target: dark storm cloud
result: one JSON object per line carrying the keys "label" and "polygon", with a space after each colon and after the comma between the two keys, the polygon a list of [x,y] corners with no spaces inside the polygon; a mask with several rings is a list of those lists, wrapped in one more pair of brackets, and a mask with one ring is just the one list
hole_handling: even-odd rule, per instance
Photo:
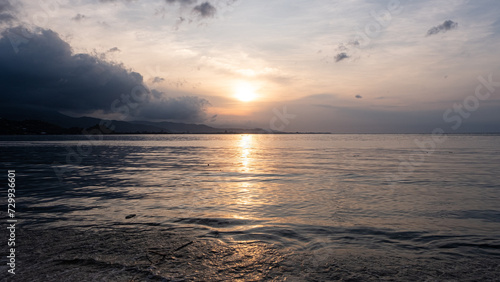
{"label": "dark storm cloud", "polygon": [[41,30],[32,34],[30,38],[18,46],[19,51],[15,54],[6,34],[20,34],[21,27],[6,30],[0,40],[0,82],[3,86],[2,99],[5,103],[15,103],[30,104],[51,107],[57,110],[71,110],[79,112],[90,112],[96,110],[103,109],[111,104],[122,93],[129,92],[134,86],[142,83],[142,75],[125,70],[122,66],[109,63],[87,54],[73,54],[69,44],[60,39],[57,33],[50,30]]}
{"label": "dark storm cloud", "polygon": [[451,20],[447,20],[443,22],[443,23],[428,30],[427,35],[428,36],[440,33],[441,32],[445,32],[454,29],[458,27],[458,23],[454,22]]}
{"label": "dark storm cloud", "polygon": [[77,15],[72,18],[72,20],[79,22],[80,21],[85,19],[86,17],[85,15],[78,13]]}
{"label": "dark storm cloud", "polygon": [[214,17],[216,13],[217,9],[211,4],[209,2],[205,2],[201,4],[196,6],[193,8],[193,12],[197,13],[198,14],[202,17]]}
{"label": "dark storm cloud", "polygon": [[12,14],[4,13],[0,13],[0,23],[6,22],[7,23],[11,22],[16,18],[11,15]]}
{"label": "dark storm cloud", "polygon": [[335,56],[334,55],[335,62],[338,62],[345,59],[349,58],[349,56],[344,52],[342,52],[340,53]]}
{"label": "dark storm cloud", "polygon": [[124,101],[124,95],[129,95],[138,87],[144,88],[144,98],[138,106],[133,106],[135,110],[130,118],[142,119],[146,117],[141,114],[154,115],[156,119],[187,120],[191,121],[204,116],[204,108],[208,102],[197,97],[169,99],[162,96],[157,97],[143,86],[143,78],[139,73],[126,69],[123,65],[109,62],[88,54],[73,54],[71,46],[60,38],[58,34],[50,30],[40,29],[18,45],[16,53],[8,37],[9,34],[22,34],[23,28],[18,27],[8,29],[2,33],[0,40],[0,84],[2,88],[0,95],[3,105],[28,106],[37,106],[58,111],[70,112],[82,115],[97,112],[108,114],[114,113],[112,106],[115,101]]}
{"label": "dark storm cloud", "polygon": [[3,23],[9,23],[15,20],[16,19],[14,15],[15,11],[14,7],[12,6],[8,0],[0,0],[0,24]]}
{"label": "dark storm cloud", "polygon": [[153,94],[154,97],[160,97],[152,99],[150,103],[140,104],[135,115],[151,120],[162,120],[166,119],[171,120],[177,120],[190,122],[194,122],[206,120],[206,114],[204,109],[211,104],[205,99],[194,96],[186,96],[173,98],[169,97],[164,98],[166,94],[159,92]]}

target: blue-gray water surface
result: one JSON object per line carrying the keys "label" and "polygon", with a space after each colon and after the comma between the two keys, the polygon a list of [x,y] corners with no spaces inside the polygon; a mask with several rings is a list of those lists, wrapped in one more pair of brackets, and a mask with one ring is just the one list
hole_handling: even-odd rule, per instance
{"label": "blue-gray water surface", "polygon": [[484,258],[498,263],[500,256],[500,186],[498,170],[500,163],[500,135],[450,135],[444,140],[434,140],[431,135],[297,135],[117,135],[88,137],[84,136],[4,136],[0,138],[0,159],[3,169],[16,170],[18,217],[21,225],[48,228],[63,226],[86,227],[119,225],[127,215],[137,215],[127,221],[155,225],[203,228],[215,232],[219,239],[229,243],[246,242],[260,242],[296,252],[315,252],[319,250],[338,250],[366,252],[381,251],[386,255],[424,255],[436,258],[461,257]]}

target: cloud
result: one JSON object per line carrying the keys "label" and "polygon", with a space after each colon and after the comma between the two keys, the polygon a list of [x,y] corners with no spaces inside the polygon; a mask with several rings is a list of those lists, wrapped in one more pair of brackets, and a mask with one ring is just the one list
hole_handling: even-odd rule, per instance
{"label": "cloud", "polygon": [[173,4],[178,3],[182,5],[189,5],[194,4],[198,1],[196,0],[164,0],[169,4]]}
{"label": "cloud", "polygon": [[72,18],[72,20],[79,22],[82,20],[85,20],[83,19],[88,18],[84,15],[79,13],[77,15]]}
{"label": "cloud", "polygon": [[219,115],[216,114],[214,115],[212,117],[211,116],[209,121],[211,122],[215,122],[217,120],[217,116]]}
{"label": "cloud", "polygon": [[[104,3],[113,3],[121,1],[119,0],[99,0],[99,2]],[[131,2],[135,0],[133,0],[122,0],[125,2]]]}
{"label": "cloud", "polygon": [[336,95],[332,94],[324,93],[322,94],[314,94],[306,96],[301,99],[306,100],[329,99],[335,99],[336,97]]}
{"label": "cloud", "polygon": [[101,27],[106,28],[112,27],[106,22],[104,21],[98,21],[98,23]]}
{"label": "cloud", "polygon": [[0,24],[3,23],[10,23],[16,19],[15,15],[14,17],[15,10],[8,0],[0,0]]}
{"label": "cloud", "polygon": [[339,43],[337,49],[339,51],[346,51],[349,49],[343,44],[345,43]]}
{"label": "cloud", "polygon": [[15,21],[15,17],[8,13],[0,13],[0,23],[9,23],[13,21],[14,19]]}
{"label": "cloud", "polygon": [[[229,7],[234,4],[238,0],[225,0],[211,1],[215,4],[213,4],[208,1],[202,1],[202,3],[198,4],[198,0],[165,0],[166,3],[171,5],[175,4],[179,4],[179,16],[176,22],[173,29],[178,30],[182,24],[186,23],[189,24],[209,18],[213,18],[219,11]],[[164,18],[166,13],[166,8],[162,7],[156,10],[155,15]],[[186,11],[190,11],[190,15],[183,14]]]}
{"label": "cloud", "polygon": [[437,26],[433,27],[427,31],[427,36],[433,35],[438,33],[443,32],[443,33],[453,29],[455,29],[458,27],[458,23],[454,22],[451,20],[446,20],[441,24]]}
{"label": "cloud", "polygon": [[110,48],[107,52],[120,52],[121,50],[117,47],[112,47],[114,48]]}
{"label": "cloud", "polygon": [[213,5],[208,2],[204,2],[204,3],[198,5],[193,8],[193,12],[197,13],[198,14],[202,17],[214,17],[217,11],[217,10]]}
{"label": "cloud", "polygon": [[338,53],[335,57],[334,55],[335,62],[338,62],[345,59],[349,58],[349,56],[344,52],[340,52],[342,53]]}
{"label": "cloud", "polygon": [[360,46],[360,44],[358,40],[350,40],[348,43],[348,45],[358,47],[356,46]]}
{"label": "cloud", "polygon": [[360,95],[355,95],[355,98],[360,99],[364,98]]}
{"label": "cloud", "polygon": [[0,41],[0,84],[2,88],[0,95],[3,106],[35,106],[57,111],[79,115],[90,115],[94,114],[111,115],[116,114],[116,109],[113,110],[113,103],[120,101],[120,105],[125,104],[124,95],[131,94],[136,89],[143,89],[143,98],[141,103],[133,104],[130,119],[144,119],[148,117],[180,121],[202,121],[205,116],[205,107],[210,104],[206,100],[196,97],[169,98],[155,90],[148,90],[143,84],[143,78],[141,74],[125,68],[122,64],[113,63],[89,54],[73,54],[71,46],[60,38],[58,34],[51,30],[41,29],[34,32],[17,46],[17,54],[6,34],[20,34],[26,30],[22,27],[10,28],[3,32]]}
{"label": "cloud", "polygon": [[173,97],[166,97],[165,93],[154,90],[153,97],[150,103],[144,103],[139,105],[135,114],[136,115],[149,120],[174,120],[192,122],[203,121],[207,119],[205,109],[211,104],[205,99],[194,96],[186,96],[171,98]]}
{"label": "cloud", "polygon": [[155,83],[159,83],[165,81],[165,79],[161,77],[154,77],[152,82]]}

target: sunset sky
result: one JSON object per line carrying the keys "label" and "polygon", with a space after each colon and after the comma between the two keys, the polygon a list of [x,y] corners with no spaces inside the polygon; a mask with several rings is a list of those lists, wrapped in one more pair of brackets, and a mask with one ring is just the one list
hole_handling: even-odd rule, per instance
{"label": "sunset sky", "polygon": [[[500,132],[500,36],[500,1],[382,1],[354,0],[350,1],[316,0],[267,1],[259,0],[110,0],[12,1],[0,0],[0,27],[3,33],[0,43],[0,67],[3,104],[38,105],[72,115],[117,118],[117,114],[111,110],[113,100],[142,82],[151,90],[146,101],[139,101],[125,120],[141,119],[204,123],[215,127],[247,127],[274,128],[285,131],[369,132],[430,132],[438,126],[450,132]],[[481,81],[488,81],[490,75],[497,88],[487,99],[471,99]],[[453,107],[465,102],[470,104],[462,115],[463,124],[456,124],[457,114]],[[450,109],[447,120],[442,117]]]}

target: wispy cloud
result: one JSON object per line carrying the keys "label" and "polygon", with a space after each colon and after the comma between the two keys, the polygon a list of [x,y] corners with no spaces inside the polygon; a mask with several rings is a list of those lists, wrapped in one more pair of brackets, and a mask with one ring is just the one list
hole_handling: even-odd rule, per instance
{"label": "wispy cloud", "polygon": [[154,77],[152,82],[155,83],[159,83],[165,81],[165,79],[161,77]]}
{"label": "wispy cloud", "polygon": [[342,52],[340,53],[338,53],[335,57],[334,55],[335,62],[339,62],[345,59],[349,58],[350,57],[346,54],[348,53]]}
{"label": "wispy cloud", "polygon": [[104,3],[113,3],[122,1],[125,2],[130,2],[135,0],[99,0],[99,2]]}
{"label": "wispy cloud", "polygon": [[458,23],[455,22],[451,20],[446,20],[441,24],[437,26],[433,27],[427,31],[427,36],[438,34],[438,33],[443,32],[443,33],[453,29],[455,29],[458,27]]}
{"label": "wispy cloud", "polygon": [[78,13],[77,15],[72,18],[72,20],[73,20],[78,22],[83,20],[87,18],[85,15]]}
{"label": "wispy cloud", "polygon": [[182,5],[189,5],[194,4],[198,1],[196,0],[164,0],[169,4],[173,4],[178,3]]}

